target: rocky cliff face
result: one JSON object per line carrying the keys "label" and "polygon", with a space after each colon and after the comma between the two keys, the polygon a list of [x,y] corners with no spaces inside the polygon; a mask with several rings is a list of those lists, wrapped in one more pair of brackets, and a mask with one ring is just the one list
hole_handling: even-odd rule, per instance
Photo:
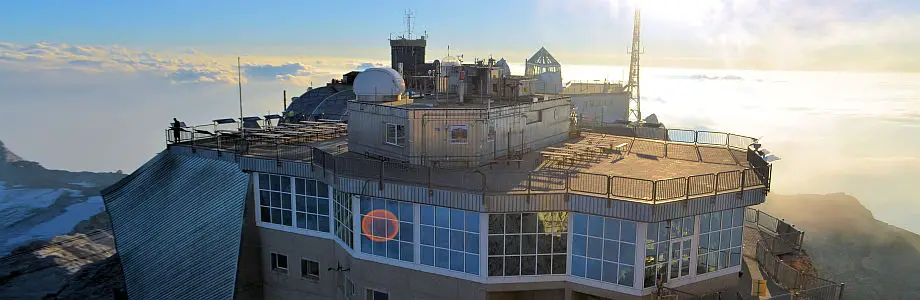
{"label": "rocky cliff face", "polygon": [[870,211],[863,206],[856,198],[843,194],[831,194],[829,195],[771,195],[766,203],[757,207],[805,230],[805,249],[810,254],[814,264],[822,276],[840,282],[846,283],[845,296],[849,299],[920,299],[920,235],[910,232],[875,219]]}
{"label": "rocky cliff face", "polygon": [[0,260],[0,299],[113,299],[113,292],[121,288],[120,267],[109,228],[109,224],[99,192],[103,188],[125,176],[117,173],[72,172],[46,169],[36,162],[28,161],[10,151],[0,141],[0,255],[4,255]]}
{"label": "rocky cliff face", "polygon": [[25,160],[8,149],[0,141],[0,255],[5,255],[15,248],[33,241],[47,240],[55,236],[71,232],[78,223],[102,212],[104,208],[99,192],[105,187],[124,177],[123,174],[111,173],[73,172],[57,170],[49,170],[43,167],[39,163]]}

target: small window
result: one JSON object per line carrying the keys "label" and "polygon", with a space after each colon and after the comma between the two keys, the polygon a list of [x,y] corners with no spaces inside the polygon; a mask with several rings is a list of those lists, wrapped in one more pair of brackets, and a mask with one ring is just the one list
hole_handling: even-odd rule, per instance
{"label": "small window", "polygon": [[388,300],[389,298],[388,294],[384,292],[374,290],[370,289],[366,289],[366,300]]}
{"label": "small window", "polygon": [[404,146],[406,137],[405,134],[405,129],[403,125],[387,123],[386,126],[385,139],[385,143],[388,144],[398,146]]}
{"label": "small window", "polygon": [[315,261],[305,259],[301,259],[301,273],[302,277],[315,280],[320,280],[319,273],[319,263]]}
{"label": "small window", "polygon": [[354,283],[346,276],[342,282],[342,285],[339,286],[343,293],[346,299],[352,299],[354,295],[356,295],[357,294],[355,288]]}
{"label": "small window", "polygon": [[272,270],[284,273],[287,273],[288,265],[287,256],[282,254],[271,253],[271,262]]}

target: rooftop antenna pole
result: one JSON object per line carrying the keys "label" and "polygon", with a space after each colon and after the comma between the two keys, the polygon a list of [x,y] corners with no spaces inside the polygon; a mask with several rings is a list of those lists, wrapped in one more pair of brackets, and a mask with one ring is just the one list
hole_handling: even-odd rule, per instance
{"label": "rooftop antenna pole", "polygon": [[643,121],[641,112],[641,108],[639,82],[639,66],[640,56],[643,52],[641,47],[640,38],[640,11],[637,5],[634,14],[634,27],[632,44],[629,53],[631,56],[629,72],[629,76],[627,84],[627,92],[629,96],[629,108],[625,117],[625,121],[629,121],[632,117],[635,120],[634,126],[639,126]]}
{"label": "rooftop antenna pole", "polygon": [[239,56],[238,58],[238,88],[239,96],[240,118],[240,126],[241,134],[244,138],[245,136],[245,131],[241,129],[243,129],[243,102],[242,93],[241,72],[241,60]]}
{"label": "rooftop antenna pole", "polygon": [[412,34],[411,30],[411,27],[412,11],[408,9],[407,9],[405,13],[406,15],[406,39],[412,40],[411,39]]}

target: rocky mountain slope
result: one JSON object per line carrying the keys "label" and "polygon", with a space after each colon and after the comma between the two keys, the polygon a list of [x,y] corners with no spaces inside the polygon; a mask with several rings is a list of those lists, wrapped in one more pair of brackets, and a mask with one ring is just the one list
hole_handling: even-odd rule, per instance
{"label": "rocky mountain slope", "polygon": [[757,207],[773,215],[783,219],[805,230],[805,248],[822,277],[845,283],[845,296],[849,299],[920,299],[920,235],[910,232],[875,219],[871,212],[856,199],[844,194],[830,194],[828,195],[771,195],[766,203]]}
{"label": "rocky mountain slope", "polygon": [[108,219],[99,193],[101,189],[124,177],[121,173],[72,172],[47,169],[35,162],[25,160],[8,150],[0,141],[0,256],[0,299],[112,299],[114,292],[121,288],[120,267],[110,230]]}
{"label": "rocky mountain slope", "polygon": [[47,240],[55,236],[71,232],[78,223],[104,211],[104,206],[99,195],[100,190],[124,177],[124,174],[114,173],[74,172],[46,169],[36,162],[25,160],[8,149],[0,141],[0,255],[5,255],[15,248],[32,241]]}

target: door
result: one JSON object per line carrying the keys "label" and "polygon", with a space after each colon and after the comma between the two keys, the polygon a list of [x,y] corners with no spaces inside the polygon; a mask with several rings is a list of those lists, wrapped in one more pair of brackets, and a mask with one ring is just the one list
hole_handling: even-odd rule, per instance
{"label": "door", "polygon": [[679,278],[690,274],[690,258],[691,242],[689,238],[683,238],[683,239],[671,241],[669,265],[669,279]]}

